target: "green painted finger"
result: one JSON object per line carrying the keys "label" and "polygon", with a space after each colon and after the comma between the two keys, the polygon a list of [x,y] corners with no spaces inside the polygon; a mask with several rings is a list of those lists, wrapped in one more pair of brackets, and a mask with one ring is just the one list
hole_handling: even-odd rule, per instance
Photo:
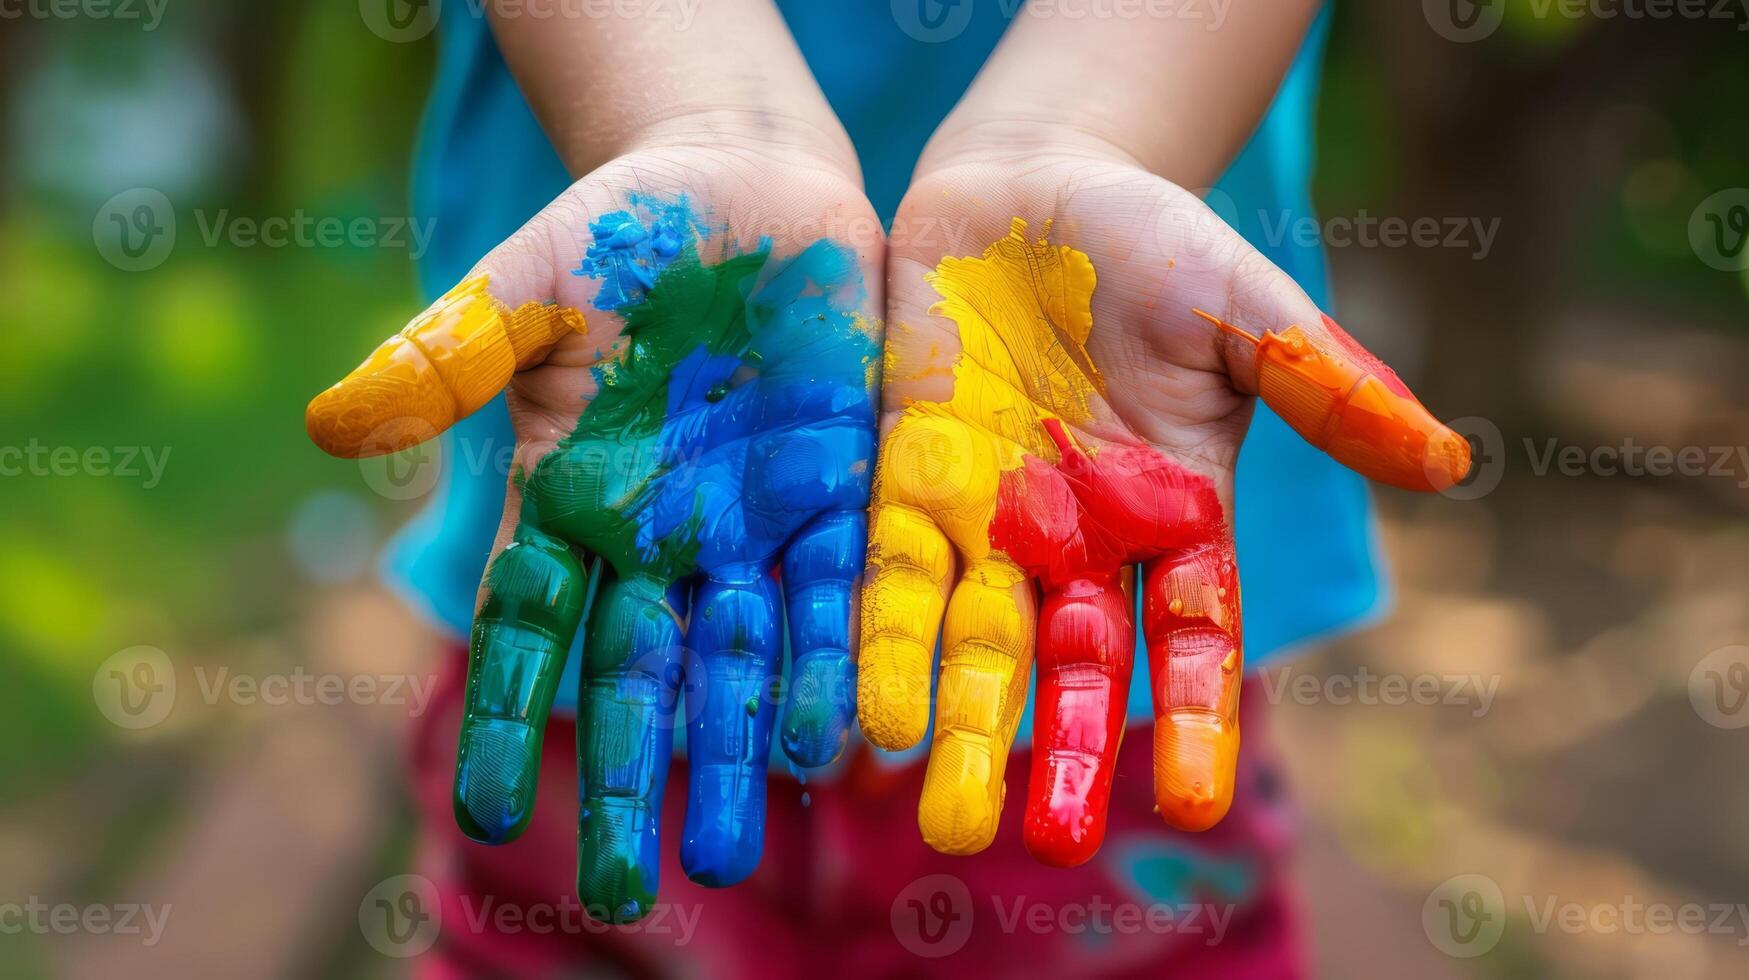
{"label": "green painted finger", "polygon": [[545,723],[582,612],[586,595],[586,576],[570,547],[525,522],[518,525],[513,541],[493,562],[487,574],[487,596],[473,627],[467,688],[454,791],[454,807],[459,827],[473,840],[495,844],[516,839],[532,817]]}
{"label": "green painted finger", "polygon": [[596,918],[624,924],[648,913],[656,898],[659,873],[659,835],[663,794],[671,760],[677,702],[684,673],[680,619],[686,614],[686,586],[665,587],[649,576],[622,578],[604,569],[585,645],[581,683],[579,731],[579,782],[582,797],[579,815],[578,892],[585,907]]}

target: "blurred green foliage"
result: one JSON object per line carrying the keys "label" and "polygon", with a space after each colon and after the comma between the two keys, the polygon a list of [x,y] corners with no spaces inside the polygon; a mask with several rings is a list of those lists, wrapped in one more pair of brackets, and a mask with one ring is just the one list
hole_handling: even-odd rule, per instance
{"label": "blurred green foliage", "polygon": [[[146,272],[122,272],[108,264],[93,245],[93,214],[110,195],[144,181],[83,186],[57,169],[27,169],[20,147],[30,139],[19,104],[12,104],[0,212],[0,291],[6,298],[0,396],[8,446],[145,447],[167,456],[161,482],[148,488],[147,475],[16,476],[0,481],[0,644],[9,683],[0,686],[0,740],[30,749],[0,754],[0,801],[27,797],[76,771],[76,760],[119,733],[92,708],[92,671],[112,652],[138,643],[159,646],[175,657],[212,654],[238,639],[283,625],[306,586],[284,547],[288,524],[298,503],[325,487],[368,497],[355,466],[328,459],[308,444],[301,421],[304,401],[418,307],[408,249],[208,246],[205,231],[219,218],[308,215],[374,219],[408,215],[407,162],[430,70],[430,46],[391,44],[366,31],[350,5],[307,5],[257,10],[214,3],[172,4],[156,34],[104,22],[25,23],[0,55],[10,99],[31,99],[34,77],[70,68],[121,93],[150,79],[177,50],[204,52],[202,81],[228,101],[221,131],[206,134],[218,160],[192,158],[200,182],[166,190],[175,206],[178,241],[166,262]],[[125,165],[130,146],[97,147]],[[173,146],[153,148],[146,157],[175,156]]]}

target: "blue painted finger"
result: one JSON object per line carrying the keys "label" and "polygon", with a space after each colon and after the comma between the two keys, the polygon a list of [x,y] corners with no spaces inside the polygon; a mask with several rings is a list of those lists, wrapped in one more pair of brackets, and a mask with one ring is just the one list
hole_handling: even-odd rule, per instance
{"label": "blue painted finger", "polygon": [[763,847],[767,764],[776,705],[771,691],[780,658],[778,586],[766,569],[742,563],[715,570],[697,589],[687,645],[698,660],[690,663],[687,684],[689,787],[681,863],[694,881],[714,888],[741,882],[758,865]]}
{"label": "blue painted finger", "polygon": [[806,769],[834,762],[845,748],[854,714],[855,673],[848,649],[855,584],[863,569],[866,546],[866,516],[861,510],[831,512],[820,516],[794,538],[783,560],[783,577],[792,661],[781,735],[785,753],[792,762]]}
{"label": "blue painted finger", "polygon": [[685,611],[685,586],[665,589],[652,578],[623,579],[606,571],[592,611],[580,682],[579,755],[580,810],[577,885],[582,904],[596,917],[623,924],[643,917],[655,901],[659,878],[659,831],[664,790],[671,760],[677,700],[685,672],[680,621]]}

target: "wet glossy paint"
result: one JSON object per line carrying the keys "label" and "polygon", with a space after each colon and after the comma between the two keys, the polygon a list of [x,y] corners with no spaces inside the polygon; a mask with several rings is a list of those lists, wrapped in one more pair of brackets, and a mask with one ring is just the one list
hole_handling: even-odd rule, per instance
{"label": "wet glossy paint", "polygon": [[[924,840],[944,853],[976,853],[994,839],[1005,792],[1001,777],[1037,653],[1035,729],[1023,834],[1026,847],[1045,863],[1069,867],[1089,860],[1100,847],[1133,664],[1136,567],[1155,716],[1153,739],[1155,798],[1164,822],[1185,831],[1211,828],[1231,807],[1239,745],[1238,702],[1243,657],[1239,586],[1230,519],[1211,476],[1181,464],[1137,436],[1112,409],[1104,381],[1088,350],[1096,274],[1089,256],[1048,237],[1028,238],[1026,222],[1015,218],[1009,233],[975,258],[945,258],[927,278],[941,298],[930,312],[948,322],[958,346],[949,398],[906,404],[881,447],[871,519],[869,574],[864,592],[858,701],[863,731],[877,746],[904,750],[929,730],[931,656],[939,633],[941,655],[933,703],[934,740],[918,813]],[[1215,326],[1211,345],[1232,354],[1229,378],[1242,390],[1253,389],[1306,439],[1367,476],[1417,490],[1440,490],[1462,478],[1469,464],[1468,443],[1434,419],[1390,370],[1324,316],[1318,330],[1292,326],[1260,337],[1203,313]]]}
{"label": "wet glossy paint", "polygon": [[[1009,234],[976,258],[945,258],[929,279],[942,299],[931,311],[954,322],[960,347],[951,399],[907,406],[881,450],[865,598],[860,700],[864,730],[875,743],[898,749],[917,743],[928,724],[928,674],[936,621],[941,621],[941,677],[935,699],[935,734],[918,819],[927,842],[946,853],[976,853],[994,838],[1002,802],[1001,770],[1015,734],[1035,650],[1038,658],[1034,757],[1024,827],[1028,849],[1047,863],[1072,866],[1090,858],[1099,846],[1128,690],[1135,628],[1128,582],[1135,564],[1149,563],[1149,589],[1181,588],[1195,599],[1147,603],[1157,715],[1168,737],[1156,738],[1157,794],[1166,820],[1185,826],[1207,826],[1231,797],[1231,761],[1237,748],[1238,600],[1230,527],[1212,483],[1129,434],[1106,405],[1104,381],[1087,350],[1096,273],[1085,253],[1026,234],[1026,222],[1016,219]],[[947,589],[954,550],[966,561],[961,582]]]}
{"label": "wet glossy paint", "polygon": [[[697,221],[684,206],[638,199],[632,209],[599,218],[579,273],[602,281],[596,305],[625,321],[621,343],[596,370],[597,392],[570,433],[522,479],[521,525],[606,559],[586,638],[580,709],[579,891],[585,904],[620,922],[648,912],[659,876],[658,828],[674,724],[686,725],[689,783],[681,862],[692,879],[714,887],[733,884],[752,872],[762,854],[766,765],[781,699],[784,746],[797,765],[823,765],[843,750],[852,710],[845,695],[851,584],[861,572],[874,419],[870,393],[877,335],[856,311],[865,297],[852,252],[826,241],[780,261],[763,247],[710,264],[700,261]],[[458,782],[458,815],[471,836],[490,841],[508,839],[526,822],[533,797],[522,743],[506,745],[484,716],[469,715]],[[571,634],[526,619],[514,636],[497,626],[488,641],[502,649],[475,653],[476,672],[490,677],[490,663],[554,657]],[[786,598],[795,657],[793,697],[778,698]],[[552,583],[528,580],[546,596]]]}
{"label": "wet glossy paint", "polygon": [[[658,822],[676,725],[684,725],[691,762],[682,861],[694,880],[721,887],[745,878],[761,858],[768,751],[780,702],[782,746],[794,767],[831,763],[844,749],[851,721],[849,635],[853,588],[863,569],[880,341],[853,251],[827,240],[780,257],[766,243],[744,250],[696,214],[687,200],[631,195],[625,207],[592,220],[576,276],[597,284],[593,316],[617,341],[597,353],[593,392],[556,448],[514,479],[521,503],[513,536],[489,567],[473,634],[454,795],[457,823],[473,839],[498,844],[522,834],[532,816],[545,722],[567,654],[586,617],[578,749],[581,780],[579,891],[591,915],[633,921],[651,908],[659,877]],[[308,407],[305,420],[313,441],[332,454],[351,457],[393,452],[434,436],[503,390],[517,371],[542,365],[559,342],[585,330],[581,312],[547,303],[502,304],[484,274],[456,286]],[[788,693],[778,689],[786,617],[792,658]]]}
{"label": "wet glossy paint", "polygon": [[1303,438],[1369,478],[1406,489],[1425,492],[1443,491],[1466,477],[1472,457],[1469,441],[1433,417],[1390,368],[1354,340],[1338,323],[1326,315],[1321,318],[1328,340],[1316,338],[1297,325],[1279,332],[1267,331],[1260,337],[1201,311],[1194,311],[1249,348],[1254,359],[1259,396]]}

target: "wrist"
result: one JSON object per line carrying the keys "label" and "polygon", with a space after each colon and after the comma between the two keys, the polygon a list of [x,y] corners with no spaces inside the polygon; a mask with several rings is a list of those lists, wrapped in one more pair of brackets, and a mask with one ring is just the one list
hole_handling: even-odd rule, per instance
{"label": "wrist", "polygon": [[860,189],[864,184],[854,147],[837,119],[823,106],[817,112],[794,106],[754,105],[716,105],[700,108],[677,108],[652,115],[618,141],[616,146],[594,148],[603,155],[596,163],[628,153],[681,149],[737,158],[754,166],[795,167],[821,172],[847,181]]}
{"label": "wrist", "polygon": [[1030,168],[1042,163],[1073,161],[1094,161],[1146,169],[1141,158],[1122,142],[1082,123],[1033,116],[981,114],[973,117],[962,117],[957,113],[945,120],[926,146],[917,166],[917,176],[968,165]]}

